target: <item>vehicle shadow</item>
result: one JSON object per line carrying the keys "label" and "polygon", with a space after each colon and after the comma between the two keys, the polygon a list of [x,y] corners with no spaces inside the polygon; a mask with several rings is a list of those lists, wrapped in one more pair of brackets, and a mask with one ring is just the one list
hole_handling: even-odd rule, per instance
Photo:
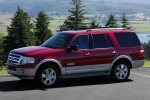
{"label": "vehicle shadow", "polygon": [[[58,88],[72,87],[81,86],[99,85],[114,84],[118,84],[112,80],[111,79],[110,77],[106,76],[99,76],[97,77],[89,77],[83,78],[67,79],[63,79],[62,81],[62,79],[58,82],[56,86],[52,87],[53,89]],[[28,80],[24,81],[17,79],[16,80],[6,81],[0,82],[0,91],[6,92],[15,91],[21,91],[36,90],[42,90],[44,91],[51,88],[42,88],[37,85],[35,81],[32,81]],[[132,82],[134,80],[128,79],[126,82]],[[121,83],[125,83],[125,82],[121,82]]]}

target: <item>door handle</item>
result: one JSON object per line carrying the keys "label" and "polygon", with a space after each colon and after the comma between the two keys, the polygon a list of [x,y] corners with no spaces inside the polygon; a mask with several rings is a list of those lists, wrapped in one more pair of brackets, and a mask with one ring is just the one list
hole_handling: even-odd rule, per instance
{"label": "door handle", "polygon": [[85,56],[89,56],[90,55],[89,51],[88,53],[85,53]]}
{"label": "door handle", "polygon": [[116,52],[117,51],[112,51],[111,54],[115,54]]}

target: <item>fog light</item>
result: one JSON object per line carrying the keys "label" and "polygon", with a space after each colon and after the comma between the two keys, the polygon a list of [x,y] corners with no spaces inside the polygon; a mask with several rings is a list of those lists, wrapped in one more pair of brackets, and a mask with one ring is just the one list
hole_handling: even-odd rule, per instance
{"label": "fog light", "polygon": [[24,74],[24,69],[21,69],[20,72],[22,74]]}

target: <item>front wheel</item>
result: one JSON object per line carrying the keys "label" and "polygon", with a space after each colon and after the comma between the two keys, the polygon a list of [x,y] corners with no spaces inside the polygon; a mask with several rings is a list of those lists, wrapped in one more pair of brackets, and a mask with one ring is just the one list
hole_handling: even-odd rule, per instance
{"label": "front wheel", "polygon": [[118,82],[122,82],[127,80],[130,74],[130,69],[129,64],[124,61],[119,61],[121,62],[117,62],[113,67],[112,72],[111,70],[111,75],[112,79]]}
{"label": "front wheel", "polygon": [[40,70],[39,68],[39,71],[37,73],[35,78],[38,83],[43,87],[50,87],[54,86],[57,82],[59,77],[59,74],[57,68],[54,66],[46,64],[47,65],[42,66]]}

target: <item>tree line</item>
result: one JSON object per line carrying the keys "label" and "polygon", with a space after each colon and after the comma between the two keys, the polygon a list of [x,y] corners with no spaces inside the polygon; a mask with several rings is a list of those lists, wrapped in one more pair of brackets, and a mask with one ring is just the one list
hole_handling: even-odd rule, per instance
{"label": "tree line", "polygon": [[[11,50],[17,48],[35,45],[40,45],[46,40],[52,36],[52,32],[48,27],[50,23],[49,18],[48,14],[47,16],[43,11],[40,11],[35,19],[35,20],[32,21],[31,18],[28,13],[24,11],[19,7],[18,7],[17,11],[16,11],[9,27],[7,27],[7,29],[8,35],[3,38],[2,40],[3,40],[0,45],[1,48],[0,53],[0,60],[2,61],[6,61],[8,55]],[[85,28],[97,28],[101,27],[99,23],[97,23],[94,20],[89,23],[85,23],[85,21],[87,18],[85,16],[86,12],[84,8],[85,7],[82,2],[82,0],[72,0],[70,3],[72,7],[72,8],[68,10],[69,14],[65,21],[64,22],[62,26],[61,24],[59,31],[71,30],[75,30]],[[116,20],[114,15],[110,14],[109,17],[109,18],[105,25],[107,27],[114,28],[118,27],[117,20]],[[128,20],[126,18],[125,13],[122,17],[122,27],[125,28],[130,28]]]}
{"label": "tree line", "polygon": [[12,19],[10,26],[8,27],[7,28],[8,35],[4,37],[3,36],[3,40],[0,45],[1,45],[0,56],[1,57],[0,60],[2,61],[6,61],[8,55],[11,50],[14,49],[29,46],[36,45],[40,45],[46,40],[50,37],[52,36],[52,32],[48,27],[50,23],[49,21],[49,17],[42,11],[39,12],[36,18],[36,19],[31,22],[31,18],[28,13],[24,11],[19,7],[15,13],[13,18]]}
{"label": "tree line", "polygon": [[[67,12],[69,12],[69,16],[67,18],[64,22],[63,25],[60,26],[60,31],[67,30],[72,30],[88,28],[97,28],[101,27],[100,23],[95,23],[97,22],[93,20],[89,23],[87,23],[83,22],[87,19],[85,16],[86,12],[84,8],[85,7],[82,2],[82,0],[72,0],[71,4],[72,6],[72,8]],[[105,27],[114,28],[120,27],[119,26],[117,22],[117,20],[113,14],[110,14],[108,19],[105,25]],[[130,29],[131,27],[127,19],[125,14],[123,14],[121,18],[122,23],[121,27]]]}
{"label": "tree line", "polygon": [[144,48],[144,56],[146,60],[150,60],[150,41],[149,39],[148,43],[142,43],[142,45]]}

